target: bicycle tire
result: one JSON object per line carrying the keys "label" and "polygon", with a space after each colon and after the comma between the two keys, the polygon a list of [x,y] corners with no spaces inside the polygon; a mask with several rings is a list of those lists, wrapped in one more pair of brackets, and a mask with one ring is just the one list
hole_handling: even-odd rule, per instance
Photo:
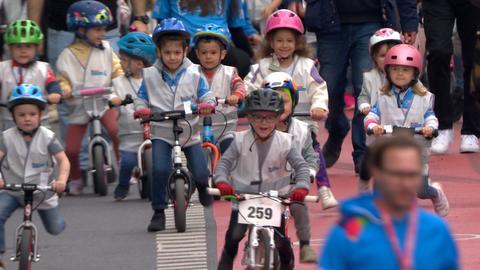
{"label": "bicycle tire", "polygon": [[255,261],[256,269],[261,270],[268,270],[273,269],[270,264],[271,256],[270,248],[271,244],[271,240],[267,230],[260,230],[258,236],[259,245],[256,249],[255,256]]}
{"label": "bicycle tire", "polygon": [[143,174],[140,178],[140,181],[138,181],[138,188],[140,196],[143,199],[147,199],[151,200],[151,184],[153,180],[153,168],[152,151],[150,147],[149,149],[145,149],[145,150],[142,156],[143,164]]}
{"label": "bicycle tire", "polygon": [[31,258],[33,250],[33,233],[31,229],[29,228],[23,228],[22,232],[20,245],[19,264],[19,270],[31,270],[32,268],[32,259],[34,258]]}
{"label": "bicycle tire", "polygon": [[94,191],[101,196],[106,196],[108,192],[108,189],[105,177],[104,156],[103,146],[99,144],[93,146],[94,171],[95,170],[93,177],[94,185]]}
{"label": "bicycle tire", "polygon": [[187,200],[185,194],[185,179],[181,177],[177,177],[174,181],[175,185],[175,191],[174,214],[175,226],[177,230],[177,232],[185,232],[186,228],[186,214]]}

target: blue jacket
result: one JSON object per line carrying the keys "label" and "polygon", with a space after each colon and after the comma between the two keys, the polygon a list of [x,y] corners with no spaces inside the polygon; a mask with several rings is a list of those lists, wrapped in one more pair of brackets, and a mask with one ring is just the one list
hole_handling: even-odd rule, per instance
{"label": "blue jacket", "polygon": [[[389,27],[401,32],[417,32],[419,20],[416,5],[416,0],[381,0],[382,10],[382,17],[384,20],[384,26]],[[335,0],[306,0],[307,4],[306,14],[304,20],[305,25],[308,30],[313,32],[326,33],[338,32],[341,28],[341,21],[335,5]],[[400,21],[397,20],[399,16]]]}
{"label": "blue jacket", "polygon": [[[342,215],[341,220],[334,226],[329,235],[318,265],[318,269],[329,270],[399,270],[399,263],[391,245],[387,238],[379,212],[374,202],[376,194],[365,194],[341,203],[340,211]],[[413,266],[411,270],[459,270],[457,248],[446,223],[440,217],[419,208],[418,215],[416,243],[414,249]],[[408,223],[408,217],[399,220],[393,219],[393,225],[402,249],[404,245]]]}
{"label": "blue jacket", "polygon": [[[179,0],[162,0],[160,1],[156,1],[152,16],[160,21],[164,19],[173,17],[182,20],[185,26],[192,36],[195,33],[206,24],[213,23],[225,29],[229,27],[241,27],[248,36],[257,33],[253,27],[246,11],[244,10],[247,8],[246,3],[240,0],[231,0],[217,1],[216,9],[213,13],[206,16],[201,16],[199,9],[192,12],[183,11],[179,6]],[[238,16],[229,16],[232,3],[232,1],[239,1],[239,9]]]}

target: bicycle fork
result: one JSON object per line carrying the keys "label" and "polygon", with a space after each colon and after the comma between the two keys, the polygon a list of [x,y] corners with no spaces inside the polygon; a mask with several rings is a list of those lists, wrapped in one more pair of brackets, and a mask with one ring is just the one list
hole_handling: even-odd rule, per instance
{"label": "bicycle fork", "polygon": [[252,226],[250,230],[250,236],[248,245],[249,245],[248,253],[248,257],[245,264],[249,266],[256,267],[255,263],[256,259],[255,256],[256,250],[259,246],[259,234],[262,230],[267,232],[270,239],[270,245],[269,250],[268,248],[270,254],[269,259],[270,257],[270,262],[268,262],[271,267],[273,267],[273,259],[275,247],[274,234],[275,234],[274,229],[269,227],[265,228],[265,227]]}

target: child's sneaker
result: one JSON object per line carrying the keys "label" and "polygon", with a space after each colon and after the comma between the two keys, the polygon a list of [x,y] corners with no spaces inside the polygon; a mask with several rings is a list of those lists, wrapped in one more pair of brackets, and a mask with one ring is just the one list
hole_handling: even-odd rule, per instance
{"label": "child's sneaker", "polygon": [[460,152],[463,153],[476,153],[480,151],[479,141],[477,137],[474,135],[461,135],[461,139]]}
{"label": "child's sneaker", "polygon": [[323,186],[318,189],[318,191],[320,200],[322,204],[322,207],[324,210],[335,207],[339,204],[338,203],[333,194],[330,188],[326,186]]}
{"label": "child's sneaker", "polygon": [[83,185],[82,180],[78,179],[79,180],[71,180],[68,185],[69,190],[68,193],[69,195],[73,195],[74,196],[82,194],[83,189]]}
{"label": "child's sneaker", "polygon": [[137,178],[136,178],[132,176],[129,181],[129,184],[132,185],[137,185],[138,183],[138,182]]}
{"label": "child's sneaker", "polygon": [[317,252],[309,245],[305,245],[301,248],[300,253],[300,262],[303,263],[316,263],[317,259]]}
{"label": "child's sneaker", "polygon": [[449,145],[453,141],[453,137],[454,133],[453,134],[453,129],[447,129],[445,130],[439,130],[438,132],[438,136],[434,139],[433,139],[431,147],[431,152],[435,154],[443,154],[447,153]]}
{"label": "child's sneaker", "polygon": [[448,215],[449,211],[449,203],[445,193],[444,192],[440,183],[436,182],[435,182],[430,185],[433,187],[437,190],[437,194],[438,194],[436,198],[432,199],[432,201],[434,208],[435,212],[440,216],[444,217]]}
{"label": "child's sneaker", "polygon": [[118,185],[117,186],[114,191],[114,199],[118,201],[125,199],[127,197],[128,193],[129,190],[125,188]]}

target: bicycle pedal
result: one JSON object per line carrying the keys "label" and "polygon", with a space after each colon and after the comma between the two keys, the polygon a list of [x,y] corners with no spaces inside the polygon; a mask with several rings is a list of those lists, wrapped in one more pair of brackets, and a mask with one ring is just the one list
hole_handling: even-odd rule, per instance
{"label": "bicycle pedal", "polygon": [[10,261],[14,262],[19,260],[19,257],[18,257],[14,255],[13,254],[10,258]]}

